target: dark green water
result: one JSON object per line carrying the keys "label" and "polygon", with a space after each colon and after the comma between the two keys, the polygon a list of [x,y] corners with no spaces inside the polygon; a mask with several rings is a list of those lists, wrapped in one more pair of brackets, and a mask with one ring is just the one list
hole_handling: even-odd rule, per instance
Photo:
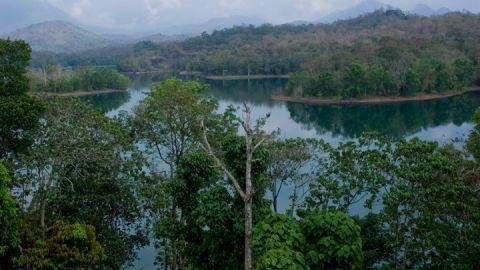
{"label": "dark green water", "polygon": [[[239,106],[246,102],[253,107],[254,117],[262,116],[270,111],[271,115],[266,128],[271,131],[280,129],[284,137],[320,137],[334,145],[341,141],[356,138],[366,131],[374,131],[397,138],[404,137],[419,137],[426,140],[432,140],[444,143],[455,141],[463,141],[474,126],[470,120],[476,108],[480,106],[480,93],[471,93],[461,96],[438,100],[409,102],[394,104],[370,105],[307,105],[274,101],[270,99],[271,95],[283,88],[287,81],[283,79],[261,79],[263,80],[221,81],[203,81],[211,85],[208,94],[218,99],[221,111],[231,104]],[[93,96],[84,98],[112,117],[122,110],[129,112],[143,99],[151,84],[164,79],[164,77],[143,76],[134,78],[133,86],[125,93],[115,93]],[[152,244],[137,251],[139,258],[130,269],[155,269],[154,264],[156,252]],[[280,209],[288,207],[289,193],[286,187],[284,196],[279,197],[279,205]],[[365,210],[360,207],[354,212],[360,214]]]}

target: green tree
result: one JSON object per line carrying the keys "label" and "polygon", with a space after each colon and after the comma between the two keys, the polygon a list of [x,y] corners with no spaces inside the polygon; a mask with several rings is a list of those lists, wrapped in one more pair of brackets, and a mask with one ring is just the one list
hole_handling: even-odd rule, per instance
{"label": "green tree", "polygon": [[[18,200],[24,210],[34,214],[37,221],[31,225],[41,228],[40,233],[46,233],[48,228],[59,219],[73,223],[77,222],[94,226],[98,235],[99,242],[106,248],[107,259],[102,263],[116,269],[134,256],[133,248],[141,243],[141,234],[137,234],[137,230],[128,230],[128,226],[136,226],[140,212],[136,189],[141,163],[128,132],[115,121],[106,117],[100,112],[74,98],[48,96],[43,99],[48,109],[42,121],[35,141],[27,151],[17,156],[14,161],[16,169],[15,174],[16,184],[19,188]],[[32,196],[32,200],[25,200],[27,195]]]}
{"label": "green tree", "polygon": [[56,221],[48,231],[45,239],[40,239],[35,242],[34,247],[23,250],[19,260],[20,267],[27,269],[47,269],[51,270],[68,269],[91,269],[99,265],[105,259],[104,254],[104,250],[100,243],[97,241],[94,227],[89,225],[83,225],[79,223],[69,224],[62,221]]}
{"label": "green tree", "polygon": [[31,132],[37,127],[39,119],[44,110],[44,106],[36,98],[28,96],[27,92],[29,88],[29,81],[26,75],[26,68],[30,59],[30,49],[29,45],[22,41],[13,41],[0,39],[0,158],[4,157],[8,152],[19,151],[25,148],[31,141]]}
{"label": "green tree", "polygon": [[317,178],[311,182],[309,194],[306,199],[306,208],[326,211],[333,210],[343,211],[348,213],[352,205],[362,203],[366,207],[371,209],[373,204],[378,197],[380,190],[387,184],[387,179],[384,172],[389,169],[389,157],[388,152],[390,145],[387,139],[371,134],[366,134],[356,141],[348,141],[344,143],[340,143],[337,147],[333,147],[327,143],[323,142],[319,143],[319,150],[321,153],[318,158],[318,164],[315,171]]}
{"label": "green tree", "polygon": [[[228,184],[214,165],[212,158],[202,151],[186,154],[181,160],[175,177],[164,184],[163,191],[172,204],[177,206],[176,214],[167,214],[162,216],[155,227],[156,236],[161,241],[170,241],[176,243],[178,260],[176,267],[183,269],[190,267],[198,269],[238,269],[243,265],[244,255],[243,249],[244,221],[243,217],[244,207],[243,199],[237,194],[230,192],[230,184]],[[238,162],[245,158],[245,149],[244,138],[232,134],[225,138],[220,145],[222,158],[235,175],[241,177],[245,170],[244,162]],[[254,224],[264,218],[265,214],[270,212],[268,203],[263,197],[266,185],[260,181],[255,181],[254,185],[259,195],[253,201],[253,218]],[[254,154],[257,160],[252,166],[252,176],[256,179],[264,178],[266,166],[264,160],[267,154],[263,151],[259,151]],[[163,256],[163,264],[170,265]]]}
{"label": "green tree", "polygon": [[[207,86],[195,81],[183,81],[173,78],[153,86],[149,95],[135,110],[134,118],[129,121],[133,127],[137,141],[147,146],[146,155],[151,157],[149,165],[151,169],[150,180],[143,188],[143,194],[157,203],[148,204],[154,224],[161,218],[165,220],[162,216],[167,215],[171,222],[179,222],[182,217],[178,211],[176,201],[171,201],[168,193],[165,195],[162,185],[169,181],[174,181],[179,163],[185,155],[198,151],[201,147],[201,133],[200,122],[203,120],[218,128],[218,121],[222,121],[221,117],[214,117],[214,111],[217,107],[217,101],[204,96]],[[183,254],[178,254],[183,245],[171,237],[172,268],[176,268],[178,264],[182,264]],[[225,129],[229,130],[229,124],[223,121]],[[160,176],[166,171],[165,177]]]}
{"label": "green tree", "polygon": [[397,95],[397,86],[394,81],[393,74],[387,70],[378,67],[371,70],[367,76],[368,84],[366,86],[368,90],[367,95],[373,94],[376,95]]}
{"label": "green tree", "polygon": [[[265,117],[257,119],[255,124],[252,123],[251,114],[251,109],[245,102],[243,111],[244,115],[241,124],[245,133],[245,158],[244,162],[238,162],[238,158],[230,167],[225,161],[229,161],[228,157],[223,161],[218,157],[208,140],[207,135],[207,131],[203,121],[202,122],[203,138],[204,146],[208,154],[211,155],[216,166],[225,174],[237,193],[243,201],[244,205],[244,266],[246,270],[251,270],[253,266],[252,255],[252,245],[253,215],[252,207],[255,198],[259,194],[258,183],[262,182],[252,174],[253,165],[255,164],[254,157],[255,152],[261,152],[262,145],[266,142],[269,137],[262,129],[270,115],[268,113]],[[240,173],[235,174],[238,167],[245,165],[244,170]],[[240,149],[237,145],[236,149]]]}
{"label": "green tree", "polygon": [[435,90],[438,92],[442,92],[446,91],[455,90],[456,85],[455,84],[455,79],[452,73],[446,65],[440,64],[435,69],[436,73]]}
{"label": "green tree", "polygon": [[304,253],[302,251],[306,242],[297,221],[290,216],[279,214],[271,214],[255,226],[254,233],[253,248],[255,256],[254,263],[256,269],[287,269],[291,270],[298,269],[307,269]]}
{"label": "green tree", "polygon": [[25,41],[13,41],[0,39],[0,81],[0,96],[19,96],[26,93],[29,88],[29,80],[27,76],[26,68],[29,64],[31,51],[30,47]]}
{"label": "green tree", "polygon": [[311,141],[300,139],[289,139],[285,140],[274,140],[267,144],[266,146],[268,153],[268,162],[267,172],[270,178],[270,191],[272,195],[272,204],[274,212],[278,213],[278,198],[286,186],[293,186],[292,199],[292,203],[289,211],[293,216],[298,197],[297,190],[306,184],[306,178],[309,179],[304,171],[307,164],[311,157]]}
{"label": "green tree", "polygon": [[339,95],[338,94],[338,87],[334,77],[332,73],[328,72],[324,72],[318,76],[318,78],[316,82],[316,86],[318,89],[320,95],[326,97],[330,97]]}
{"label": "green tree", "polygon": [[393,249],[390,240],[386,231],[380,214],[370,213],[363,217],[354,217],[361,229],[362,241],[362,246],[364,257],[364,264],[366,269],[377,269],[383,266],[389,266],[389,263],[392,259]]}
{"label": "green tree", "polygon": [[172,178],[175,174],[176,168],[183,155],[196,150],[199,148],[201,140],[200,119],[209,119],[217,105],[216,100],[204,98],[204,92],[208,86],[192,81],[181,81],[177,79],[170,79],[158,84],[154,85],[149,95],[135,110],[135,118],[133,123],[136,131],[136,138],[146,144],[148,148],[153,150],[152,154],[157,155],[160,160],[169,167],[169,177]]}
{"label": "green tree", "polygon": [[462,153],[451,146],[439,147],[433,142],[424,142],[416,139],[396,143],[393,152],[391,177],[392,181],[388,190],[383,196],[384,209],[381,213],[390,245],[393,251],[390,263],[397,269],[404,268],[434,269],[447,267],[453,269],[468,269],[478,267],[478,248],[480,239],[478,235],[480,216],[480,201],[477,194],[469,183],[464,181],[463,170],[464,159]]}
{"label": "green tree", "polygon": [[10,194],[10,179],[5,167],[0,162],[0,268],[7,268],[11,267],[13,254],[20,244],[19,229],[20,224],[16,209],[16,205],[14,200]]}
{"label": "green tree", "polygon": [[472,85],[475,77],[475,67],[474,62],[467,58],[459,58],[454,61],[453,65],[454,71],[453,71],[456,78],[456,81],[459,87],[461,88]]}
{"label": "green tree", "polygon": [[362,239],[359,227],[353,219],[341,212],[317,212],[299,211],[299,215],[302,219],[300,223],[300,228],[306,241],[304,247],[302,248],[305,259],[309,269],[357,269],[363,267]]}
{"label": "green tree", "polygon": [[403,95],[409,95],[417,93],[421,91],[421,80],[420,76],[416,70],[412,68],[408,68],[405,75],[405,80],[403,86],[402,84],[401,93]]}
{"label": "green tree", "polygon": [[476,112],[473,118],[473,120],[475,124],[475,126],[473,130],[470,134],[468,140],[465,145],[467,149],[473,156],[477,161],[480,161],[480,111],[480,107]]}
{"label": "green tree", "polygon": [[343,82],[344,92],[343,96],[348,97],[355,97],[366,96],[367,92],[366,77],[366,72],[364,68],[361,64],[357,63],[352,63],[345,71],[343,75]]}

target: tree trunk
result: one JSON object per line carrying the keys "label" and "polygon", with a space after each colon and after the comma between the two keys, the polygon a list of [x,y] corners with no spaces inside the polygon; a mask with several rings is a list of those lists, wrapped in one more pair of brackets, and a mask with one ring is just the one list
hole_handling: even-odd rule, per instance
{"label": "tree trunk", "polygon": [[274,194],[272,196],[273,200],[273,204],[274,212],[277,213],[278,213],[277,208],[277,203],[278,205],[277,199],[278,195]]}
{"label": "tree trunk", "polygon": [[253,145],[251,134],[248,134],[247,130],[246,141],[246,152],[247,158],[246,163],[245,186],[246,195],[244,199],[245,207],[245,270],[252,270],[252,253],[251,249],[252,227],[252,204],[253,192],[251,174],[253,154]]}
{"label": "tree trunk", "polygon": [[43,234],[45,234],[45,219],[46,203],[46,199],[45,194],[43,191],[40,196],[41,196],[40,201],[40,226],[42,230]]}
{"label": "tree trunk", "polygon": [[251,198],[245,201],[245,270],[251,270],[253,269],[252,264],[252,252],[251,248],[252,236],[252,226],[253,222],[252,213],[252,200]]}
{"label": "tree trunk", "polygon": [[168,255],[167,257],[168,251],[168,241],[166,240],[164,240],[164,270],[168,270]]}
{"label": "tree trunk", "polygon": [[295,186],[293,193],[293,195],[291,199],[291,204],[290,213],[289,213],[291,217],[294,217],[294,213],[296,204],[297,202],[296,203],[297,197],[297,190]]}
{"label": "tree trunk", "polygon": [[173,242],[172,253],[173,257],[172,255],[172,270],[177,270],[177,257],[176,242]]}
{"label": "tree trunk", "polygon": [[[252,184],[252,177],[251,177],[253,157],[253,152],[266,141],[267,137],[262,134],[262,138],[254,147],[253,142],[253,138],[255,135],[255,130],[249,125],[251,124],[250,120],[251,110],[244,102],[245,121],[242,121],[242,125],[246,134],[245,136],[246,148],[246,159],[245,182],[245,189],[244,191],[239,182],[229,171],[226,167],[215,154],[207,138],[206,130],[203,121],[201,121],[201,127],[202,125],[204,146],[206,150],[213,158],[216,166],[223,171],[230,180],[244,202],[245,230],[244,235],[245,247],[244,270],[253,270],[252,263],[252,238],[253,216],[252,210],[253,198],[256,192]],[[267,119],[270,115],[268,113],[266,117]]]}

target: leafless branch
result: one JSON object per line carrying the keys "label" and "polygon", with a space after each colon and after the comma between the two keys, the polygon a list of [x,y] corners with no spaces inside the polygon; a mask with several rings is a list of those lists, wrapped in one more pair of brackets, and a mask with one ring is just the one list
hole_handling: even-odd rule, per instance
{"label": "leafless branch", "polygon": [[206,131],[203,120],[202,119],[201,124],[202,132],[205,149],[206,149],[209,155],[213,158],[216,165],[219,169],[223,171],[232,182],[235,188],[240,195],[243,199],[247,199],[245,193],[242,189],[237,180],[229,171],[226,167],[219,159],[215,154],[207,138]]}

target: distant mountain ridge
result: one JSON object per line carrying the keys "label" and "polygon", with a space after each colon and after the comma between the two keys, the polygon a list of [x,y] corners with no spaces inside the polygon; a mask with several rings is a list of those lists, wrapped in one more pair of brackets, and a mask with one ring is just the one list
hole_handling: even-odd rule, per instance
{"label": "distant mountain ridge", "polygon": [[68,14],[49,4],[45,1],[31,0],[0,0],[0,35],[5,34],[24,27],[41,22],[55,20],[60,20],[70,22],[74,21]]}
{"label": "distant mountain ridge", "polygon": [[49,21],[45,22],[34,24],[5,35],[2,37],[17,40],[24,40],[29,43],[33,51],[49,51],[59,53],[71,53],[84,51],[109,45],[112,43],[101,36],[74,25],[68,22],[62,21]]}
{"label": "distant mountain ridge", "polygon": [[203,32],[211,32],[215,30],[221,30],[226,28],[230,28],[234,26],[247,25],[251,24],[257,26],[266,22],[261,19],[255,17],[241,16],[231,16],[229,17],[221,17],[213,18],[205,22],[197,24],[184,25],[164,27],[161,27],[158,29],[161,33],[169,35],[195,35],[200,34]]}
{"label": "distant mountain ridge", "polygon": [[[352,7],[347,9],[334,12],[327,15],[322,18],[314,23],[331,23],[340,20],[344,20],[353,18],[381,9],[385,10],[396,9],[400,9],[396,7],[374,0],[366,0]],[[424,4],[417,4],[411,9],[402,10],[408,13],[423,16],[431,16],[442,15],[452,11],[447,8],[434,9]]]}
{"label": "distant mountain ridge", "polygon": [[451,11],[450,9],[446,8],[444,8],[434,9],[426,5],[422,4],[417,4],[413,9],[408,12],[418,15],[425,16],[431,16],[442,15],[447,13]]}
{"label": "distant mountain ridge", "polygon": [[394,9],[394,7],[390,5],[374,0],[366,0],[350,8],[343,10],[337,11],[325,16],[316,22],[323,23],[330,23],[334,22],[338,20],[342,20],[354,18],[379,9]]}

